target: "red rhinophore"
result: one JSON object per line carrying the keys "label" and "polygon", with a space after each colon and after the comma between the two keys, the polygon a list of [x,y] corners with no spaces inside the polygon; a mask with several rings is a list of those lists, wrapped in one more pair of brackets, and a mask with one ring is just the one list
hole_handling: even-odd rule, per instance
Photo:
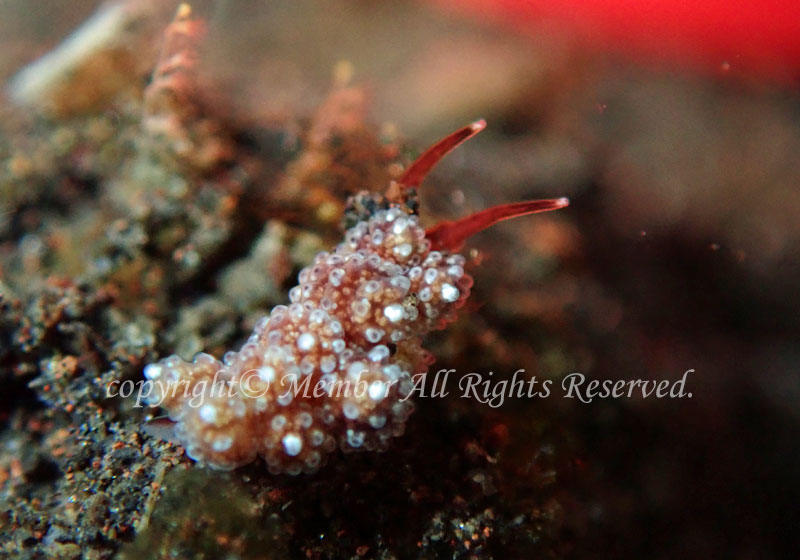
{"label": "red rhinophore", "polygon": [[442,222],[426,230],[426,238],[430,240],[433,249],[455,252],[460,250],[467,238],[501,221],[524,215],[560,209],[569,205],[569,198],[564,197],[556,199],[547,199],[519,202],[496,206],[475,213],[455,221],[448,221]]}
{"label": "red rhinophore", "polygon": [[429,148],[416,160],[410,165],[398,182],[402,186],[406,188],[411,188],[419,186],[432,168],[448,153],[456,147],[482,130],[486,127],[486,120],[480,119],[452,133]]}

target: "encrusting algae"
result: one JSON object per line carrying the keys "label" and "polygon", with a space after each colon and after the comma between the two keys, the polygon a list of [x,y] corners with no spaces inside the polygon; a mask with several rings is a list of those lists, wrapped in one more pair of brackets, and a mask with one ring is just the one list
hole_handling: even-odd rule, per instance
{"label": "encrusting algae", "polygon": [[226,353],[221,362],[208,354],[200,353],[189,363],[174,355],[145,367],[145,377],[153,384],[147,402],[164,407],[175,424],[175,436],[194,460],[225,471],[263,457],[272,473],[315,472],[337,445],[344,451],[385,449],[391,437],[401,435],[412,408],[413,376],[431,364],[434,358],[422,348],[422,337],[432,330],[444,328],[468,297],[473,280],[464,270],[465,258],[454,252],[468,236],[506,218],[561,208],[569,204],[566,198],[525,202],[491,208],[455,222],[445,222],[425,232],[416,215],[415,189],[435,163],[453,148],[485,127],[485,121],[478,121],[441,140],[418,159],[382,198],[363,192],[347,206],[365,213],[332,253],[322,252],[299,275],[299,284],[289,292],[290,306],[279,305],[260,321],[240,351]]}

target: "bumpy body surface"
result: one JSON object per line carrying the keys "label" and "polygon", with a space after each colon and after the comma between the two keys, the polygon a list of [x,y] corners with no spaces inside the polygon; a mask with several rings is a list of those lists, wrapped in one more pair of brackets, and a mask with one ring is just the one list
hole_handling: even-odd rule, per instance
{"label": "bumpy body surface", "polygon": [[385,448],[390,438],[402,434],[412,406],[413,375],[425,370],[433,359],[421,346],[422,337],[431,330],[444,327],[468,296],[473,279],[464,272],[464,256],[433,250],[417,218],[398,207],[379,211],[346,232],[344,241],[331,253],[321,253],[299,276],[299,284],[290,291],[290,306],[276,306],[257,326],[239,352],[228,352],[221,361],[202,353],[189,363],[174,355],[146,367],[145,374],[155,388],[148,401],[163,406],[175,423],[176,436],[191,458],[219,469],[231,469],[263,456],[271,472],[296,474],[316,471],[329,453],[338,447],[346,451]]}

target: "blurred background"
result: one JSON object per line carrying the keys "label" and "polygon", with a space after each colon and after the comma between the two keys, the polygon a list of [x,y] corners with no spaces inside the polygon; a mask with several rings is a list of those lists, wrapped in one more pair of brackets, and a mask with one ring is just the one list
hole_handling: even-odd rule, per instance
{"label": "blurred background", "polygon": [[[404,438],[394,443],[411,451],[367,460],[369,467],[385,473],[395,461],[446,473],[449,459],[416,465],[415,446],[434,457],[441,446],[463,456],[461,443],[474,436],[490,458],[491,489],[474,481],[474,467],[456,470],[455,483],[427,489],[448,505],[458,497],[496,515],[496,527],[482,545],[462,546],[454,523],[438,541],[425,532],[432,510],[413,510],[420,520],[408,526],[408,542],[425,542],[421,549],[403,548],[401,536],[371,544],[366,557],[436,557],[781,558],[796,554],[800,479],[800,102],[800,13],[795,5],[774,0],[751,10],[742,3],[574,0],[550,8],[543,2],[302,1],[276,2],[205,0],[191,3],[209,29],[201,50],[199,74],[232,116],[248,127],[299,136],[334,88],[348,83],[360,92],[355,103],[379,138],[401,139],[404,161],[438,138],[482,116],[489,128],[442,161],[421,190],[421,214],[428,224],[515,200],[570,196],[567,210],[503,223],[473,238],[468,246],[476,286],[469,310],[453,327],[430,338],[438,366],[510,377],[517,368],[555,383],[574,370],[594,379],[679,379],[688,368],[691,399],[605,399],[586,404],[563,398],[511,400],[498,410],[457,398],[421,402]],[[97,9],[98,2],[55,0],[33,3],[10,0],[0,3],[0,81],[6,84],[5,113],[64,122],[113,111],[120,87],[93,93],[79,104],[69,69],[52,86],[22,86],[19,70],[54,48]],[[30,275],[49,276],[47,260],[32,272],[18,264],[27,233],[41,234],[48,226],[33,200],[20,195],[24,181],[2,191],[4,281],[12,292]],[[176,6],[135,2],[148,16],[132,33],[123,70],[137,88],[147,85],[162,30]],[[45,414],[26,397],[8,406],[6,431],[20,430],[16,414]],[[288,225],[319,235],[321,247],[337,238],[325,228],[289,218]],[[239,316],[216,343],[241,342],[248,322]],[[382,509],[382,497],[354,483],[365,494],[347,507]],[[63,232],[70,234],[69,216],[84,199],[60,197]],[[311,532],[297,531],[289,541],[294,555],[308,549]],[[36,373],[29,372],[11,389],[24,395]],[[21,354],[10,351],[0,363],[11,370]],[[104,171],[97,184],[119,184],[113,173]],[[170,304],[190,305],[193,287]],[[402,494],[390,511],[408,515]],[[361,537],[390,530],[377,521]],[[255,159],[274,157],[256,141]],[[333,547],[317,557],[355,554]],[[56,476],[28,484],[60,485]],[[256,235],[252,234],[238,251],[245,255]],[[193,351],[210,345],[207,332]],[[313,498],[295,497],[311,509]],[[289,274],[277,286],[292,286]],[[33,134],[17,126],[12,134]]]}

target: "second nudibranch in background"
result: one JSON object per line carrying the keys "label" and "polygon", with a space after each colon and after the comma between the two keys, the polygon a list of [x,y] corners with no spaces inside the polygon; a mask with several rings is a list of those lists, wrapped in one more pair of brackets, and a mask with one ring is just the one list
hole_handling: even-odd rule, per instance
{"label": "second nudibranch in background", "polygon": [[421,347],[425,333],[445,327],[468,297],[473,280],[464,270],[465,258],[456,252],[471,235],[499,221],[521,215],[558,209],[569,205],[566,198],[521,202],[487,209],[457,221],[441,223],[425,231],[416,216],[416,189],[430,169],[450,150],[486,127],[482,120],[456,131],[427,150],[383,196],[364,192],[352,198],[349,207],[355,223],[332,253],[322,252],[299,275],[299,284],[289,292],[289,306],[279,305],[258,322],[251,336],[238,352],[227,352],[221,362],[208,354],[198,354],[191,363],[173,355],[145,368],[144,374],[154,387],[147,402],[164,407],[174,424],[174,440],[184,446],[190,458],[217,469],[232,469],[250,462],[261,455],[272,473],[315,472],[338,446],[344,451],[385,449],[392,437],[401,435],[414,404],[407,398],[413,390],[412,375],[426,370],[434,358]]}

